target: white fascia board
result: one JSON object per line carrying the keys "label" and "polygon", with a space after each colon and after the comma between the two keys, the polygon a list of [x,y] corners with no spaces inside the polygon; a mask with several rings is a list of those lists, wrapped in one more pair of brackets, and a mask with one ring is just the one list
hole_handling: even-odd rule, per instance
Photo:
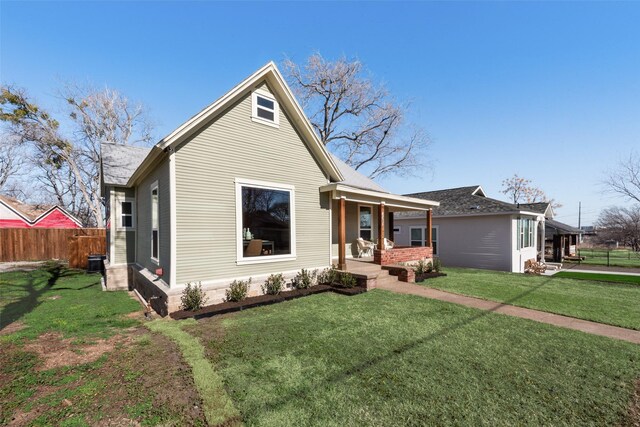
{"label": "white fascia board", "polygon": [[[201,125],[209,121],[225,110],[226,106],[248,93],[258,81],[265,79],[272,84],[271,88],[279,95],[285,105],[292,114],[292,118],[308,143],[312,151],[330,177],[335,181],[340,181],[344,179],[328,153],[324,145],[319,139],[299,104],[273,61],[271,61],[243,81],[213,103],[188,120],[167,136],[157,143],[155,147],[161,150],[178,145],[199,129]],[[148,158],[154,153],[150,153],[133,175],[137,176],[139,170],[143,170]]]}
{"label": "white fascia board", "polygon": [[64,209],[59,206],[56,205],[46,211],[32,221],[32,225],[36,224],[56,210],[58,210],[61,212],[71,220],[77,225],[82,228],[83,226],[81,222],[71,214]]}
{"label": "white fascia board", "polygon": [[[439,202],[405,196],[397,195],[390,193],[386,193],[369,190],[361,189],[344,185],[338,183],[334,183],[320,187],[320,192],[333,192],[332,198],[340,198],[345,193],[378,198],[381,202],[390,207],[396,207],[400,208],[426,210],[439,206]],[[346,196],[346,199],[350,201],[356,201],[357,198]]]}
{"label": "white fascia board", "polygon": [[[501,216],[524,215],[531,216],[542,217],[543,215],[539,213],[528,212],[524,211],[509,211],[505,212],[485,212],[464,214],[446,215],[433,215],[433,219],[444,218],[462,218],[469,217],[492,216]],[[424,216],[412,216],[408,217],[395,217],[393,221],[399,221],[424,218]]]}
{"label": "white fascia board", "polygon": [[19,211],[8,204],[1,200],[0,199],[0,203],[13,212],[17,215],[27,223],[31,225],[32,223],[31,219],[30,219],[23,214]]}
{"label": "white fascia board", "polygon": [[147,156],[132,175],[129,179],[125,187],[129,188],[134,187],[138,180],[140,180],[152,166],[156,164],[156,161],[160,156],[163,152],[163,150],[159,149],[158,144],[152,148]]}

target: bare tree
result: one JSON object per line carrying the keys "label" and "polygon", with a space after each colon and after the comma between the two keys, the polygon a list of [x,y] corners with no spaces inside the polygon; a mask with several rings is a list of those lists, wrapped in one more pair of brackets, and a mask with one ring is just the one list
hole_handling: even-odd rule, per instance
{"label": "bare tree", "polygon": [[502,184],[503,188],[502,193],[508,195],[514,204],[519,203],[529,203],[546,202],[550,203],[552,208],[555,209],[562,207],[562,205],[553,199],[549,199],[545,193],[540,189],[531,185],[532,181],[514,174],[513,177],[503,180]]}
{"label": "bare tree", "polygon": [[614,170],[610,171],[605,181],[605,185],[613,192],[621,195],[632,201],[640,202],[640,156],[637,152],[632,151],[627,159],[619,161],[617,166]]}
{"label": "bare tree", "polygon": [[15,178],[23,174],[21,169],[24,167],[24,153],[20,146],[19,140],[8,135],[0,135],[0,192],[6,193],[12,189],[15,184]]}
{"label": "bare tree", "polygon": [[406,124],[405,115],[408,105],[402,105],[395,100],[383,85],[374,83],[371,78],[365,76],[362,63],[357,60],[349,60],[343,57],[333,62],[326,60],[318,53],[309,56],[305,65],[300,66],[288,59],[284,61],[284,68],[289,82],[323,143],[353,168],[367,173],[371,178],[379,177],[387,174],[410,174],[419,166],[425,164],[426,152],[429,142],[425,132],[413,126]]}
{"label": "bare tree", "polygon": [[0,119],[8,125],[10,133],[24,145],[32,146],[32,159],[41,172],[38,179],[50,195],[88,223],[100,226],[104,224],[103,203],[100,196],[99,173],[100,142],[126,144],[136,143],[147,144],[151,141],[150,126],[140,105],[133,105],[122,95],[112,89],[97,90],[68,84],[61,93],[66,103],[72,131],[69,135],[63,135],[58,121],[29,98],[24,90],[3,85],[0,96]]}
{"label": "bare tree", "polygon": [[599,238],[606,240],[612,239],[622,243],[623,245],[631,247],[635,251],[640,251],[640,203],[628,208],[622,207],[614,207],[608,208],[602,211],[596,223]]}

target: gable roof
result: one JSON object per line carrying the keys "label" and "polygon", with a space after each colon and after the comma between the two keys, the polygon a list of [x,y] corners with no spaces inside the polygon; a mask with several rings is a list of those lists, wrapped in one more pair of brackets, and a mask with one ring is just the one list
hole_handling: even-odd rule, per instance
{"label": "gable roof", "polygon": [[[522,205],[518,206],[510,203],[487,197],[486,196],[480,185],[447,189],[408,194],[406,196],[436,201],[441,203],[438,207],[433,208],[433,216],[455,216],[500,214],[515,213],[537,213],[523,207]],[[398,215],[399,218],[417,216],[423,216],[424,214],[420,212],[405,212]]]}
{"label": "gable roof", "polygon": [[569,225],[560,222],[552,219],[547,219],[545,222],[545,234],[583,234],[584,231]]}
{"label": "gable roof", "polygon": [[0,202],[27,222],[31,223],[39,217],[51,209],[54,205],[33,205],[24,203],[17,199],[9,196],[0,195]]}
{"label": "gable roof", "polygon": [[549,202],[537,202],[533,203],[519,203],[520,208],[529,211],[538,213],[543,214],[548,218],[553,218],[553,210]]}
{"label": "gable roof", "polygon": [[62,213],[79,226],[82,227],[81,221],[61,207],[56,205],[44,204],[35,204],[35,205],[24,203],[17,199],[9,196],[0,195],[0,202],[13,212],[23,219],[27,223],[31,225],[35,224],[55,210],[60,210]]}
{"label": "gable roof", "polygon": [[356,188],[380,192],[385,193],[389,193],[386,189],[348,165],[332,153],[329,153],[333,161],[336,165],[344,179],[339,183],[341,184]]}
{"label": "gable roof", "polygon": [[260,81],[266,81],[270,89],[278,100],[280,107],[287,111],[296,128],[323,170],[332,182],[338,182],[344,179],[324,145],[320,140],[277,67],[272,60],[255,72],[210,105],[192,117],[157,143],[129,179],[127,185],[133,185],[144,173],[147,168],[154,164],[155,159],[164,151],[170,151],[193,135],[213,119],[224,112],[228,106],[251,92]]}
{"label": "gable roof", "polygon": [[101,143],[101,156],[102,178],[104,184],[113,185],[126,186],[129,179],[147,156],[150,152],[150,148],[138,147],[128,145],[111,143]]}

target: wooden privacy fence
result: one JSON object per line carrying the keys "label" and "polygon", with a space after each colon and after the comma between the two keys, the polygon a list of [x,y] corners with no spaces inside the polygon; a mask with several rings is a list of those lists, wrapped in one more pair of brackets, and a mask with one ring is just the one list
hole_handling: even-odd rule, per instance
{"label": "wooden privacy fence", "polygon": [[106,254],[106,230],[102,228],[62,229],[32,228],[0,228],[0,262],[17,261],[36,261],[54,259],[71,260],[72,253],[75,260],[85,258],[79,268],[86,267],[86,257],[91,254]]}
{"label": "wooden privacy fence", "polygon": [[74,236],[69,238],[69,267],[86,269],[88,266],[88,255],[104,255],[106,252],[106,242],[104,236]]}

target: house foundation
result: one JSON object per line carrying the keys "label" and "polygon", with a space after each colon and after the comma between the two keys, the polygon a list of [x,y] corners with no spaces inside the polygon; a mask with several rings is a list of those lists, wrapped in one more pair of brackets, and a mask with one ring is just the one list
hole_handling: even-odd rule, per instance
{"label": "house foundation", "polygon": [[105,279],[105,287],[107,291],[130,290],[131,276],[131,272],[128,264],[112,265],[106,260],[104,262],[105,271],[104,269]]}

